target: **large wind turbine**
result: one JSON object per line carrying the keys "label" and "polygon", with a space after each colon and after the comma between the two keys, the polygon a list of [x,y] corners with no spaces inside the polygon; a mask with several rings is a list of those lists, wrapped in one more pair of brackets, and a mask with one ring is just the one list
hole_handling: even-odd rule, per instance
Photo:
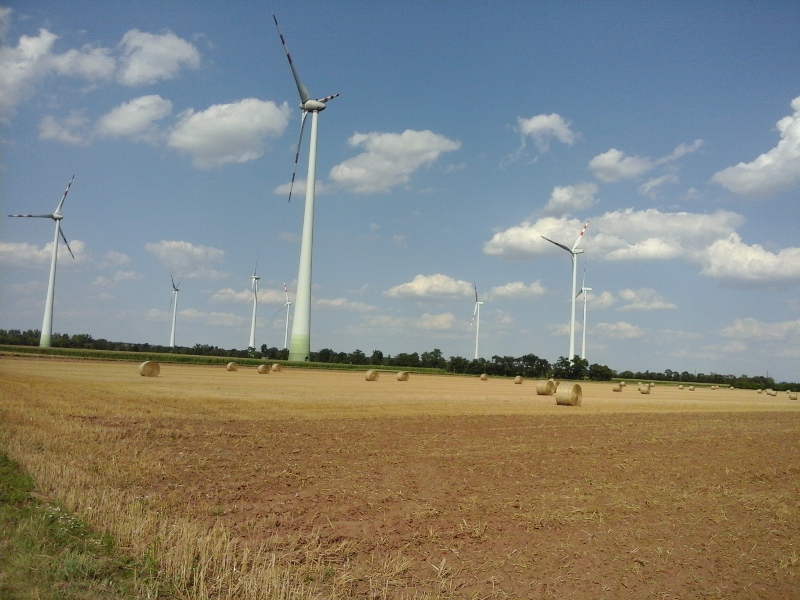
{"label": "large wind turbine", "polygon": [[289,360],[302,361],[308,360],[310,355],[310,318],[313,226],[318,117],[319,112],[325,109],[327,102],[339,95],[337,94],[318,99],[311,99],[308,91],[302,83],[296,70],[283,36],[280,31],[276,17],[272,15],[296,84],[300,99],[301,117],[301,126],[289,195],[290,200],[296,173],[298,159],[306,117],[311,113],[312,119],[309,146],[308,173],[306,183],[306,195],[298,277],[293,328],[289,353]]}
{"label": "large wind turbine", "polygon": [[572,361],[574,357],[575,308],[576,292],[577,266],[577,255],[583,253],[583,249],[579,249],[578,247],[588,226],[588,221],[581,230],[577,239],[571,248],[543,236],[544,239],[565,250],[570,253],[572,265],[572,282],[571,305],[570,333],[569,342],[569,353],[568,360]]}
{"label": "large wind turbine", "polygon": [[286,298],[286,302],[281,309],[286,308],[286,321],[285,332],[284,349],[288,348],[288,332],[289,318],[290,308],[292,304],[289,298],[288,290],[284,281],[284,289]]}
{"label": "large wind turbine", "polygon": [[174,348],[175,346],[175,339],[176,319],[178,299],[178,296],[180,281],[177,285],[174,281],[174,279],[171,274],[172,290],[171,306],[172,310],[172,324],[171,329],[170,342],[169,347]]}
{"label": "large wind turbine", "polygon": [[255,349],[255,333],[256,327],[257,307],[258,285],[259,278],[256,273],[257,269],[257,263],[253,275],[250,277],[253,296],[253,308],[249,344],[248,348]]}
{"label": "large wind turbine", "polygon": [[13,217],[51,218],[55,223],[55,229],[47,295],[40,339],[40,347],[50,347],[51,343],[54,297],[54,293],[59,237],[63,240],[71,256],[75,258],[69,246],[68,242],[61,229],[60,223],[63,217],[61,211],[66,197],[74,179],[74,174],[69,182],[57,207],[53,213],[36,215],[30,214],[24,214],[8,215]]}
{"label": "large wind turbine", "polygon": [[586,360],[586,341],[587,319],[587,314],[588,292],[593,289],[585,286],[585,271],[584,274],[582,286],[578,296],[583,295],[583,315],[582,338],[582,344],[581,359]]}
{"label": "large wind turbine", "polygon": [[478,347],[479,349],[479,336],[480,314],[480,306],[483,305],[483,301],[479,301],[478,296],[477,288],[476,284],[473,284],[474,289],[475,293],[475,303],[471,325],[473,322],[476,326],[475,356],[476,361],[479,356]]}

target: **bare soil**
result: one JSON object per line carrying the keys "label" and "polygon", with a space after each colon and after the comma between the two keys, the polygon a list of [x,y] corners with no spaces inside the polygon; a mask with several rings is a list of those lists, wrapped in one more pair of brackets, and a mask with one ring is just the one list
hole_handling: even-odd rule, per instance
{"label": "bare soil", "polygon": [[355,598],[432,596],[458,598],[800,598],[800,406],[783,392],[774,398],[753,391],[697,388],[694,392],[657,384],[649,395],[639,394],[634,381],[621,393],[612,393],[610,383],[583,383],[581,407],[556,406],[554,396],[536,396],[535,382],[412,374],[404,383],[387,371],[371,383],[360,373],[289,369],[263,376],[248,367],[230,373],[223,367],[164,365],[158,378],[140,377],[132,363],[1,358],[0,417],[18,443],[27,433],[26,416],[42,410],[77,427],[75,435],[98,452],[58,457],[97,471],[108,486],[128,498],[143,497],[157,503],[167,515],[187,516],[200,523],[224,526],[240,538],[253,541],[295,539],[297,535],[317,535],[329,551],[330,571],[347,570],[353,574],[348,594]]}

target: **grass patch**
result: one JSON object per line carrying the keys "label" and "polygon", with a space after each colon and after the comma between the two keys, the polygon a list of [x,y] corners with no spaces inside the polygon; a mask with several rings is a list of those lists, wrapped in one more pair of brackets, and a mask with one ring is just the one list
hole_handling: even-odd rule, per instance
{"label": "grass patch", "polygon": [[16,463],[0,452],[0,598],[7,600],[28,600],[72,599],[89,600],[135,598],[166,598],[171,596],[159,592],[159,584],[152,575],[116,550],[111,535],[96,535],[82,522],[56,505],[42,502],[33,497],[34,482]]}

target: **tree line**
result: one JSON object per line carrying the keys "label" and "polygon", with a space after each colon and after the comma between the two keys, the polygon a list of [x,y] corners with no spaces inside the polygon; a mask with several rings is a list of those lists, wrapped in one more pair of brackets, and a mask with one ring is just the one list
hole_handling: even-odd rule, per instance
{"label": "tree line", "polygon": [[[451,373],[513,377],[519,375],[528,378],[545,378],[552,377],[557,379],[606,381],[621,379],[726,385],[746,389],[769,388],[780,390],[800,388],[800,383],[776,383],[773,378],[764,376],[733,375],[694,373],[667,369],[662,372],[643,371],[617,371],[605,365],[592,364],[576,355],[571,360],[563,356],[553,363],[532,353],[517,357],[495,355],[489,360],[482,358],[472,359],[456,356],[445,358],[441,350],[385,355],[381,350],[375,350],[369,355],[358,349],[351,352],[337,352],[327,347],[311,353],[310,362],[360,365],[382,367],[413,367],[437,369]],[[56,333],[51,338],[51,347],[138,352],[155,352],[242,358],[261,358],[269,360],[288,360],[288,349],[280,349],[263,344],[259,349],[225,349],[205,344],[197,344],[192,347],[171,347],[142,343],[127,343],[96,339],[88,334],[69,335]],[[40,330],[0,330],[0,344],[34,346],[39,344]]]}

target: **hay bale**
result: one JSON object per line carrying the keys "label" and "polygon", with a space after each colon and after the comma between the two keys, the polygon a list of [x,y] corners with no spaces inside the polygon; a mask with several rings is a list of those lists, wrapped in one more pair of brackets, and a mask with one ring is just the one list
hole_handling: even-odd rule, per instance
{"label": "hay bale", "polygon": [[262,364],[258,366],[257,370],[259,374],[269,374],[271,371],[270,366],[265,364]]}
{"label": "hay bale", "polygon": [[366,371],[365,376],[366,381],[377,381],[378,379],[378,371],[370,369],[370,370]]}
{"label": "hay bale", "polygon": [[408,381],[409,377],[409,372],[401,371],[397,373],[397,380],[400,381]]}
{"label": "hay bale", "polygon": [[625,381],[621,381],[620,384],[623,388],[627,385],[627,382]]}
{"label": "hay bale", "polygon": [[761,389],[757,389],[757,394],[762,394],[763,392],[763,390]]}
{"label": "hay bale", "polygon": [[695,391],[695,386],[689,386],[689,391]]}
{"label": "hay bale", "polygon": [[519,375],[517,376],[515,376],[514,381],[515,384],[522,384],[523,380],[523,377]]}
{"label": "hay bale", "polygon": [[684,388],[684,387],[682,384],[677,386],[679,390],[683,390]]}
{"label": "hay bale", "polygon": [[556,389],[556,405],[573,406],[580,406],[582,399],[582,391],[580,385],[572,383],[561,382]]}
{"label": "hay bale", "polygon": [[612,390],[614,392],[621,392],[622,390],[622,385],[619,383],[617,383],[613,385]]}
{"label": "hay bale", "polygon": [[650,389],[651,389],[649,385],[642,385],[644,386],[639,386],[639,392],[642,394],[650,394]]}
{"label": "hay bale", "polygon": [[488,375],[485,373],[484,373],[480,375],[480,379],[481,381],[485,381],[488,380]]}
{"label": "hay bale", "polygon": [[789,400],[797,400],[797,392],[790,392],[789,395]]}
{"label": "hay bale", "polygon": [[138,368],[140,376],[151,377],[157,377],[160,372],[160,366],[158,362],[152,361],[145,361],[140,364]]}
{"label": "hay bale", "polygon": [[655,387],[656,384],[654,382],[650,382],[648,385],[648,387],[653,388],[651,387]]}
{"label": "hay bale", "polygon": [[229,371],[236,371],[238,370],[238,366],[236,362],[228,362],[225,368]]}
{"label": "hay bale", "polygon": [[773,397],[776,397],[777,395],[777,391],[775,390],[770,390],[771,394],[769,394]]}
{"label": "hay bale", "polygon": [[544,395],[549,396],[554,394],[556,389],[555,383],[551,380],[543,380],[536,383],[536,391],[537,395]]}
{"label": "hay bale", "polygon": [[275,363],[271,365],[271,370],[274,372],[279,372],[282,370],[282,366],[280,365],[281,364]]}

